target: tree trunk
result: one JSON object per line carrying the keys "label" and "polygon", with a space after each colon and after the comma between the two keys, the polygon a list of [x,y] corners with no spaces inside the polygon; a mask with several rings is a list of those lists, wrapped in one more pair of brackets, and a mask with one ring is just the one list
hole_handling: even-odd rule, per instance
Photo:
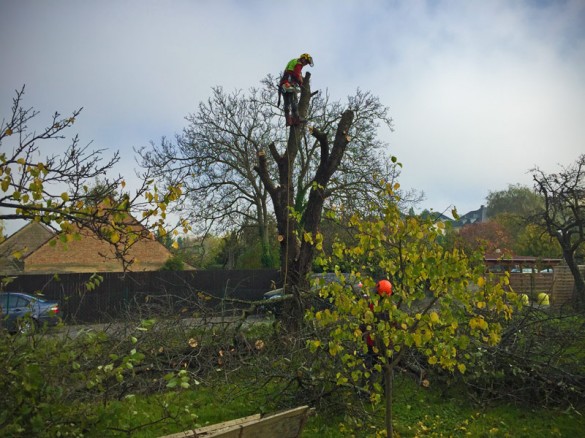
{"label": "tree trunk", "polygon": [[[300,212],[294,211],[295,204],[294,165],[302,137],[303,126],[291,126],[286,149],[281,155],[274,144],[269,145],[270,154],[278,167],[278,180],[276,185],[268,173],[267,156],[263,150],[258,155],[259,162],[255,169],[271,198],[274,206],[280,245],[281,274],[285,293],[294,295],[285,313],[286,324],[292,331],[301,328],[304,316],[302,293],[308,289],[308,281],[307,276],[311,269],[315,248],[310,239],[305,239],[306,233],[314,239],[318,232],[324,202],[327,196],[327,185],[331,177],[338,168],[350,140],[348,133],[353,121],[354,112],[346,109],[340,120],[332,147],[326,134],[314,127],[310,132],[318,141],[321,148],[320,162],[313,180],[314,184],[301,218],[299,218]],[[311,95],[310,81],[311,73],[306,73],[302,86],[298,109],[301,119],[307,119]]]}
{"label": "tree trunk", "polygon": [[258,227],[262,253],[261,256],[262,267],[267,268],[273,268],[275,265],[273,256],[272,251],[272,247],[270,243],[271,232],[267,216],[264,211],[264,213],[258,215],[261,219]]}
{"label": "tree trunk", "polygon": [[385,364],[384,367],[385,395],[385,425],[387,436],[391,438],[393,435],[393,419],[392,415],[393,395],[393,366],[390,364]]}
{"label": "tree trunk", "polygon": [[563,257],[569,268],[571,272],[574,279],[574,307],[578,310],[585,310],[585,282],[579,268],[574,256],[574,251],[570,249],[563,249]]}

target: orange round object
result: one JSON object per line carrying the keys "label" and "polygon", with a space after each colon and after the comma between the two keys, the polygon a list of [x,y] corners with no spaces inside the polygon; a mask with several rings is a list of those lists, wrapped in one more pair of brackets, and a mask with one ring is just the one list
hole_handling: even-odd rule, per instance
{"label": "orange round object", "polygon": [[392,285],[390,281],[383,279],[385,280],[380,280],[376,285],[376,290],[378,294],[383,296],[384,295],[388,296],[392,295]]}

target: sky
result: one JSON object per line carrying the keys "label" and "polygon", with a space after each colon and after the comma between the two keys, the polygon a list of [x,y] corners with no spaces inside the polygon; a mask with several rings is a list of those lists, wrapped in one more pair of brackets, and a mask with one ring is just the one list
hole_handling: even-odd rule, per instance
{"label": "sky", "polygon": [[94,149],[105,149],[105,158],[119,150],[123,159],[114,171],[130,178],[138,167],[134,150],[179,133],[188,125],[184,117],[196,111],[198,103],[210,97],[212,87],[221,86],[228,92],[258,87],[267,74],[278,75],[289,60],[306,52],[313,56],[312,89],[328,90],[332,98],[342,101],[360,89],[378,96],[393,119],[394,130],[380,129],[380,138],[404,166],[399,181],[403,188],[423,192],[426,198],[417,208],[449,213],[454,206],[460,214],[479,209],[490,192],[505,190],[512,184],[532,185],[530,170],[537,167],[548,173],[573,163],[585,150],[585,0],[432,0],[377,1],[373,0],[298,0],[294,2],[261,0],[0,0],[0,120],[8,115],[15,92],[26,84],[25,105],[40,111],[37,129],[46,126],[55,110],[65,115],[84,107],[71,132]]}

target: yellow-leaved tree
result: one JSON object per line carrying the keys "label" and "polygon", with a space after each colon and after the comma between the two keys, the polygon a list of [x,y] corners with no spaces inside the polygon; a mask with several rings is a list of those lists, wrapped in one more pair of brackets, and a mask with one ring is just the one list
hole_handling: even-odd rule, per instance
{"label": "yellow-leaved tree", "polygon": [[[392,411],[393,369],[407,357],[424,358],[425,367],[437,367],[464,374],[481,344],[494,345],[499,342],[504,321],[510,319],[516,305],[520,305],[516,295],[507,291],[508,277],[503,277],[498,281],[486,275],[481,254],[466,254],[457,250],[446,250],[441,243],[445,225],[432,219],[402,214],[398,209],[393,187],[388,186],[382,195],[386,201],[383,211],[352,217],[350,224],[354,239],[353,243],[339,243],[334,246],[331,256],[321,256],[318,260],[327,269],[350,271],[363,285],[360,291],[345,282],[346,277],[339,275],[340,281],[324,286],[320,293],[331,302],[331,307],[306,315],[314,323],[317,335],[308,344],[313,351],[322,350],[336,359],[329,362],[341,364],[341,368],[333,372],[339,385],[352,385],[370,394],[371,402],[384,407],[386,412],[385,431],[378,431],[378,435],[392,437]],[[381,296],[374,292],[375,283],[382,278],[390,280],[393,286],[392,296]]]}
{"label": "yellow-leaved tree", "polygon": [[[0,120],[0,221],[23,220],[40,222],[52,228],[60,234],[60,241],[64,244],[79,237],[80,232],[88,231],[112,245],[114,252],[125,268],[131,261],[127,259],[128,250],[137,240],[154,237],[154,231],[163,236],[167,231],[167,206],[181,197],[182,193],[180,185],[170,186],[163,191],[158,190],[149,172],[141,176],[139,185],[132,194],[126,188],[125,178],[120,175],[112,177],[106,176],[121,159],[117,151],[111,159],[104,160],[103,149],[91,150],[88,145],[81,145],[77,134],[68,143],[60,144],[65,138],[64,132],[73,126],[80,113],[80,108],[67,117],[55,112],[44,127],[36,129],[31,125],[39,113],[32,108],[23,107],[24,87],[17,91],[10,110],[5,113],[9,116]],[[181,221],[176,225],[188,229],[187,222]],[[14,257],[18,258],[20,254],[15,252]]]}

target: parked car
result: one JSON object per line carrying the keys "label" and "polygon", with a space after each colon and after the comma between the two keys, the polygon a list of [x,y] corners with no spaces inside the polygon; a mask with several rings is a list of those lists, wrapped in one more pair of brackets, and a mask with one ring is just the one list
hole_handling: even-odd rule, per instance
{"label": "parked car", "polygon": [[[316,308],[323,308],[330,307],[331,303],[327,300],[319,296],[320,287],[334,282],[339,282],[340,280],[335,273],[320,273],[311,275],[311,291],[315,293],[311,295],[312,299],[312,306]],[[362,292],[362,284],[348,273],[341,273],[345,278],[345,284],[351,285],[357,296],[361,296]],[[269,301],[284,297],[284,288],[279,288],[267,292],[263,294],[263,299]],[[262,306],[261,311],[263,312],[270,311],[277,316],[282,312],[282,302],[276,302],[270,305],[267,301],[267,306]]]}
{"label": "parked car", "polygon": [[28,333],[45,325],[50,326],[56,325],[60,320],[60,310],[58,301],[49,301],[33,295],[17,292],[2,292],[0,295],[0,326],[14,333],[19,332],[24,333]]}
{"label": "parked car", "polygon": [[[321,280],[318,282],[325,285],[329,284],[333,282],[341,282],[336,273],[320,273],[312,275],[312,283],[317,279]],[[349,273],[342,273],[341,275],[344,277],[346,286],[350,284],[356,294],[361,295],[362,283],[354,277]],[[312,287],[315,289],[319,285]]]}

